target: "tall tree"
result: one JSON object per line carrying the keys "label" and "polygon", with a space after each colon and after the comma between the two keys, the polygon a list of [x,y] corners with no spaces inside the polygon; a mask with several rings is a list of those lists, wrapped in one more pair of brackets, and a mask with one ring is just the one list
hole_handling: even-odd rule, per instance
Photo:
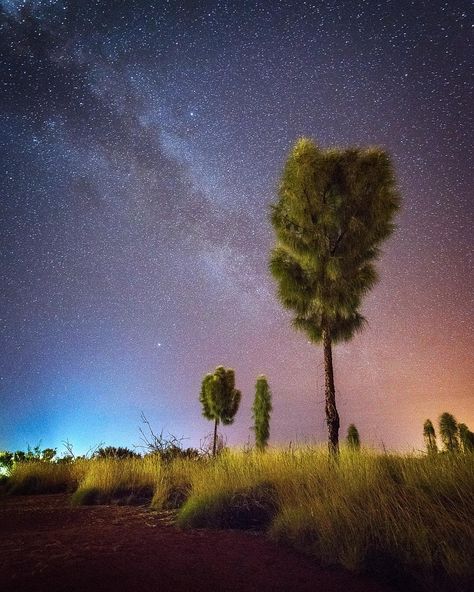
{"label": "tall tree", "polygon": [[474,432],[470,431],[467,425],[461,422],[458,426],[459,438],[462,450],[464,453],[473,452],[474,450]]}
{"label": "tall tree", "polygon": [[439,423],[439,427],[440,435],[446,451],[451,452],[459,452],[459,439],[457,422],[453,415],[449,413],[445,412],[440,416]]}
{"label": "tall tree", "polygon": [[267,379],[264,375],[260,375],[257,379],[256,386],[255,397],[252,409],[256,444],[257,449],[263,451],[267,446],[270,433],[270,416],[272,409],[272,396]]}
{"label": "tall tree", "polygon": [[235,370],[218,366],[215,371],[204,376],[201,387],[200,398],[199,398],[202,405],[202,412],[205,418],[214,421],[213,452],[213,456],[216,456],[217,436],[217,432],[219,423],[226,425],[232,424],[239,407],[241,396],[241,392],[235,388]]}
{"label": "tall tree", "polygon": [[428,454],[436,454],[438,451],[435,429],[430,419],[428,419],[424,422],[423,429],[423,434],[426,447]]}
{"label": "tall tree", "polygon": [[271,254],[270,269],[278,284],[278,294],[283,306],[293,311],[293,324],[296,329],[303,330],[314,343],[323,343],[325,378],[325,408],[330,453],[338,453],[339,417],[336,405],[332,351],[332,345],[349,339],[365,325],[360,310],[363,297],[377,281],[375,265],[381,243],[392,233],[394,216],[399,207],[399,197],[395,187],[394,174],[389,156],[379,148],[360,149],[356,148],[322,150],[311,140],[303,138],[297,141],[287,159],[280,184],[278,198],[271,211],[271,221],[276,234],[276,244]]}
{"label": "tall tree", "polygon": [[348,428],[347,435],[347,443],[350,449],[356,451],[360,450],[360,445],[361,447],[359,432],[354,424],[350,424]]}

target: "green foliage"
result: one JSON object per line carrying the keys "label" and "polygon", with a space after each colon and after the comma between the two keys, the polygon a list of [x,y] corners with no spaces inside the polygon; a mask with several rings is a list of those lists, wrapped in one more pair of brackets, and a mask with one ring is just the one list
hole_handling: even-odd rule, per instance
{"label": "green foliage", "polygon": [[362,298],[376,282],[377,276],[374,263],[379,254],[379,246],[394,230],[393,218],[400,205],[389,155],[379,148],[360,149],[356,148],[322,150],[309,139],[301,139],[296,143],[287,160],[281,181],[278,200],[272,207],[271,219],[277,238],[277,243],[271,254],[270,269],[278,284],[278,295],[283,305],[294,312],[293,324],[297,329],[304,330],[312,341],[321,342],[324,327],[328,327],[333,342],[348,340],[363,326],[364,320],[359,311]]}
{"label": "green foliage", "polygon": [[360,438],[358,430],[354,424],[350,424],[348,428],[347,435],[347,443],[349,448],[354,451],[359,451],[361,446]]}
{"label": "green foliage", "polygon": [[213,447],[213,456],[216,452],[217,434],[217,427],[219,423],[226,425],[232,424],[239,407],[241,398],[241,392],[235,388],[235,370],[218,366],[213,373],[209,373],[203,378],[200,395],[199,399],[202,405],[202,411],[205,418],[210,420],[214,420],[215,424]]}
{"label": "green foliage", "polygon": [[470,431],[467,425],[461,422],[458,426],[459,437],[461,448],[463,453],[470,453],[474,452],[474,432]]}
{"label": "green foliage", "polygon": [[252,409],[256,444],[257,449],[264,450],[267,446],[270,433],[270,416],[272,409],[272,397],[266,376],[262,375],[257,378],[255,397]]}
{"label": "green foliage", "polygon": [[200,397],[200,401],[203,407],[203,414],[207,419],[214,420],[216,419],[225,425],[232,424],[240,403],[241,397],[241,392],[235,388],[235,371],[229,368],[227,369],[222,366],[218,366],[214,372],[206,375],[203,380]]}
{"label": "green foliage", "polygon": [[446,451],[452,453],[460,451],[459,436],[457,422],[455,418],[452,414],[445,412],[439,417],[439,432]]}
{"label": "green foliage", "polygon": [[431,420],[427,419],[424,424],[423,429],[423,434],[426,447],[428,454],[437,454],[438,450],[435,430]]}

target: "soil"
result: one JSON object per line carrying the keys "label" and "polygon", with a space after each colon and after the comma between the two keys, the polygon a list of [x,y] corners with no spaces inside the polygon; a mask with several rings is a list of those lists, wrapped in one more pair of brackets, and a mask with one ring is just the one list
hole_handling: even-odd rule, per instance
{"label": "soil", "polygon": [[154,512],[143,506],[112,506],[72,507],[67,495],[12,496],[0,500],[0,585],[3,592],[51,591],[112,592],[170,591],[182,592],[389,592],[388,588],[369,579],[343,571],[321,568],[311,559],[289,548],[269,541],[264,535],[233,530],[179,530],[173,524],[172,514]]}

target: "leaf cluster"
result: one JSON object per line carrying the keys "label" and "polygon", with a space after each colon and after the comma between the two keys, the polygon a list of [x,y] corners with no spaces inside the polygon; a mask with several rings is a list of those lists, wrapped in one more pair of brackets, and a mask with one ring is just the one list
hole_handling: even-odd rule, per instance
{"label": "leaf cluster", "polygon": [[436,433],[433,424],[430,419],[427,419],[423,426],[423,435],[428,454],[435,454],[438,452],[438,448],[436,438]]}
{"label": "leaf cluster", "polygon": [[322,150],[313,141],[303,138],[296,143],[287,160],[280,183],[278,199],[271,209],[271,220],[277,240],[270,259],[270,269],[278,284],[278,295],[283,305],[295,313],[293,322],[296,329],[304,330],[313,341],[321,342],[324,325],[329,326],[333,341],[347,340],[363,326],[364,320],[359,311],[362,298],[373,286],[378,279],[374,263],[379,254],[379,246],[394,230],[393,218],[399,207],[400,201],[395,186],[395,179],[389,156],[379,148],[360,149],[356,148]]}
{"label": "leaf cluster", "polygon": [[459,445],[458,428],[457,422],[455,418],[452,414],[445,412],[439,417],[439,432],[446,451],[451,452],[458,452],[460,447]]}
{"label": "leaf cluster", "polygon": [[220,366],[215,369],[214,373],[209,373],[203,378],[200,395],[199,399],[202,405],[202,413],[205,418],[211,420],[216,420],[224,425],[228,425],[232,424],[239,407],[241,398],[241,392],[235,388],[235,370]]}

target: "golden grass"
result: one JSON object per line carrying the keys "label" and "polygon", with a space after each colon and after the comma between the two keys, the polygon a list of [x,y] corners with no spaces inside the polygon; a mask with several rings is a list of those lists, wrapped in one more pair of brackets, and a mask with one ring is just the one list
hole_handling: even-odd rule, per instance
{"label": "golden grass", "polygon": [[163,464],[156,456],[137,459],[103,459],[79,461],[70,465],[31,463],[17,464],[9,480],[9,489],[13,492],[41,492],[77,489],[73,496],[74,503],[150,503],[154,509],[179,508],[177,523],[183,527],[216,527],[265,528],[272,538],[286,542],[327,564],[338,564],[354,571],[371,571],[395,581],[401,577],[402,586],[411,580],[420,590],[426,587],[465,590],[474,579],[474,454],[456,455],[443,454],[428,456],[382,454],[367,450],[356,453],[343,448],[338,463],[329,459],[325,447],[301,447],[287,450],[275,449],[264,453],[228,450],[215,459],[178,459]]}
{"label": "golden grass", "polygon": [[85,474],[88,461],[84,460],[80,460],[73,463],[66,463],[30,462],[18,463],[13,466],[12,470],[7,482],[7,492],[14,494],[28,494],[47,493],[70,492],[76,490],[78,484]]}
{"label": "golden grass", "polygon": [[110,458],[89,460],[87,464],[87,470],[79,483],[78,487],[73,496],[73,503],[79,504],[106,503],[114,502],[119,503],[139,503],[151,500],[154,492],[158,487],[163,476],[161,462],[157,457],[148,457],[144,458],[134,458],[118,459]]}
{"label": "golden grass", "polygon": [[[180,511],[178,519],[181,526],[225,526],[229,523],[233,504],[237,516],[245,525],[260,520],[265,527],[268,519],[270,536],[289,543],[327,564],[338,564],[355,571],[376,571],[391,579],[415,577],[424,582],[446,578],[450,582],[464,582],[473,577],[474,555],[474,455],[424,457],[379,454],[368,451],[358,453],[342,450],[338,464],[330,461],[324,449],[307,447],[292,451],[270,451],[264,454],[231,452],[222,456],[214,463],[191,474],[191,495]],[[247,514],[242,515],[242,496],[246,493],[245,507]]]}

